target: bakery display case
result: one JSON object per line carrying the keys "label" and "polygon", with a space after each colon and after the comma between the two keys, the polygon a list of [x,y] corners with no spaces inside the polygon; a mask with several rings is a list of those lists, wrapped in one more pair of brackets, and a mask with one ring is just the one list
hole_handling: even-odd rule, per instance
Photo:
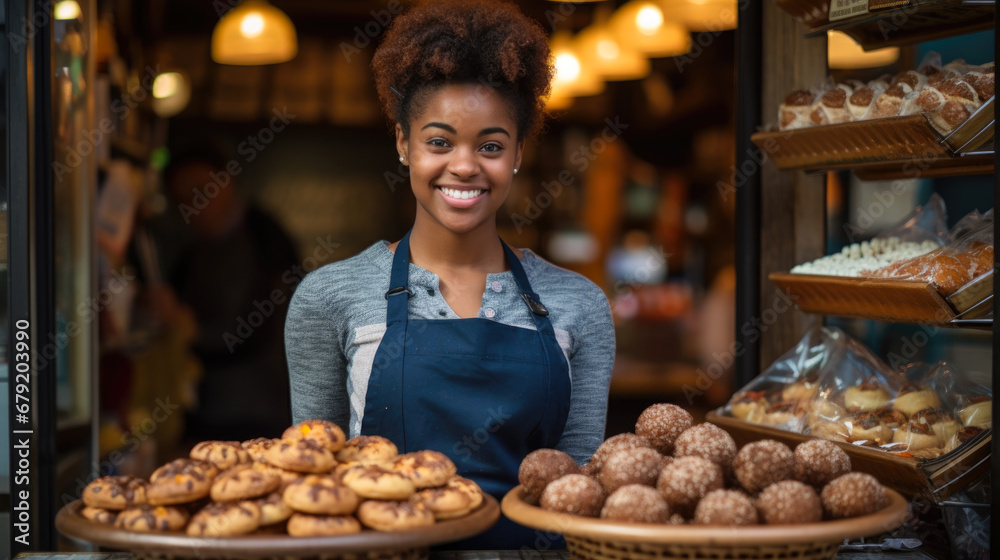
{"label": "bakery display case", "polygon": [[[849,122],[818,122],[792,130],[761,131],[789,98],[789,92],[827,81],[825,36],[828,30],[842,30],[868,50],[891,46],[903,46],[995,27],[995,3],[950,1],[838,2],[781,0],[741,10],[738,79],[742,86],[738,124],[737,230],[761,235],[738,237],[737,337],[737,386],[745,386],[812,328],[843,317],[867,319],[881,323],[915,324],[951,327],[950,332],[992,331],[992,355],[1000,345],[993,321],[997,300],[993,283],[994,258],[990,256],[987,270],[945,291],[929,278],[861,277],[818,272],[799,274],[790,272],[795,266],[824,257],[828,252],[826,175],[817,171],[848,170],[862,180],[917,178],[924,179],[993,175],[993,201],[1000,190],[996,181],[994,140],[996,128],[993,93],[954,130],[941,130],[930,115],[916,111],[908,115]],[[988,484],[999,473],[992,457],[997,445],[987,429],[968,439],[960,449],[931,458],[911,457],[841,442],[859,468],[876,474],[902,493],[927,505],[945,519],[961,518],[976,526],[951,525],[951,546],[964,546],[955,531],[988,535],[989,517],[974,519],[966,512],[988,510],[998,490]],[[740,440],[776,439],[791,444],[813,437],[716,413],[710,417]],[[778,294],[790,295],[800,313],[776,313]],[[1000,373],[996,358],[987,367],[994,380]],[[978,195],[979,208],[993,208],[992,200]],[[986,243],[995,247],[997,237],[991,228]],[[834,13],[855,6],[858,15]]]}

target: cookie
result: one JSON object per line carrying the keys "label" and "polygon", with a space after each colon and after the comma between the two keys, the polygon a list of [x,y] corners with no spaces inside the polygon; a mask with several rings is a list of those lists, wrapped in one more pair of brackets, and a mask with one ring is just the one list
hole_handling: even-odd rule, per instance
{"label": "cookie", "polygon": [[82,499],[85,505],[96,508],[119,510],[132,506],[141,505],[147,503],[146,487],[147,483],[140,479],[129,476],[106,476],[91,481],[85,488],[82,494]]}
{"label": "cookie", "polygon": [[261,511],[258,505],[252,501],[237,501],[239,502],[212,503],[199,510],[191,519],[185,532],[190,536],[205,537],[221,537],[248,534],[260,527],[261,517]]}
{"label": "cookie", "polygon": [[433,525],[435,521],[433,513],[423,504],[406,501],[396,501],[366,500],[358,507],[357,516],[363,525],[378,531],[388,532],[408,530],[426,527]]}
{"label": "cookie", "polygon": [[312,440],[281,440],[281,442],[272,446],[265,454],[265,459],[270,464],[288,470],[307,473],[323,473],[331,471],[336,463],[331,452]]}
{"label": "cookie", "polygon": [[410,479],[416,489],[436,487],[444,485],[457,471],[456,465],[443,453],[431,450],[425,450],[408,453],[397,457],[392,461],[392,469]]}
{"label": "cookie", "polygon": [[253,462],[265,462],[265,455],[268,449],[280,441],[280,439],[272,438],[264,438],[262,437],[242,442],[241,445]]}
{"label": "cookie", "polygon": [[398,454],[398,450],[395,444],[386,438],[379,436],[358,436],[347,441],[343,449],[337,452],[336,457],[337,461],[342,462],[355,461],[361,463],[378,463],[393,460]]}
{"label": "cookie", "polygon": [[340,481],[351,489],[361,497],[371,499],[398,500],[406,500],[415,493],[414,483],[407,477],[393,470],[374,464],[354,466],[342,472],[340,476]]}
{"label": "cookie", "polygon": [[205,497],[209,495],[213,479],[218,473],[218,469],[210,463],[202,461],[182,458],[163,465],[154,472],[146,491],[148,503],[152,505],[170,505],[191,502]]}
{"label": "cookie", "polygon": [[304,476],[303,473],[288,470],[277,467],[265,462],[255,462],[251,468],[273,475],[278,476],[280,480],[278,490],[280,492],[284,490],[288,485]]}
{"label": "cookie", "polygon": [[261,510],[261,526],[274,525],[285,521],[292,515],[293,511],[291,507],[283,500],[281,493],[275,492],[255,500],[254,501]]}
{"label": "cookie", "polygon": [[300,513],[294,513],[288,520],[287,530],[289,535],[296,537],[341,535],[359,533],[362,529],[360,522],[352,516],[313,515]]}
{"label": "cookie", "polygon": [[223,502],[260,497],[278,490],[281,483],[281,478],[278,474],[251,467],[250,465],[239,465],[219,474],[211,485],[210,496],[215,502]]}
{"label": "cookie", "polygon": [[360,500],[355,492],[332,476],[328,475],[308,475],[288,486],[283,493],[283,500],[296,511],[306,513],[328,515],[345,515],[353,513],[357,507]]}
{"label": "cookie", "polygon": [[103,524],[113,524],[117,516],[117,512],[97,507],[85,506],[80,510],[80,514],[85,518],[93,522]]}
{"label": "cookie", "polygon": [[335,423],[323,420],[307,420],[290,427],[282,434],[282,439],[294,440],[307,439],[314,441],[322,446],[332,452],[340,451],[345,445],[346,441],[346,437],[342,429]]}
{"label": "cookie", "polygon": [[419,491],[411,497],[411,501],[421,503],[429,509],[437,520],[449,519],[464,516],[472,510],[472,500],[468,494],[457,487],[447,485],[434,488],[426,488]]}
{"label": "cookie", "polygon": [[140,532],[177,531],[183,528],[188,521],[189,515],[186,510],[180,507],[141,505],[125,509],[118,514],[114,523],[117,528]]}
{"label": "cookie", "polygon": [[190,452],[190,458],[208,462],[213,464],[221,471],[243,463],[250,463],[251,459],[247,452],[242,446],[240,442],[234,441],[225,441],[211,440],[201,442],[195,445]]}
{"label": "cookie", "polygon": [[470,499],[470,507],[473,511],[483,502],[483,492],[476,482],[458,475],[454,475],[447,483],[448,486],[455,488],[466,494]]}

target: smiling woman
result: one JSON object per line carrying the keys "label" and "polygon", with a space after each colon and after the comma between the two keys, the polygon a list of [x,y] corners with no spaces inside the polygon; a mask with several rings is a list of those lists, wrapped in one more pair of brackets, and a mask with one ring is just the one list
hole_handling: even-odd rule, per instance
{"label": "smiling woman", "polygon": [[[464,0],[428,3],[393,20],[372,64],[379,96],[393,132],[400,162],[409,167],[410,184],[417,204],[412,228],[398,243],[379,241],[355,257],[328,265],[308,275],[295,291],[286,325],[286,346],[291,379],[294,420],[325,419],[348,426],[351,438],[360,434],[386,436],[404,452],[427,448],[442,451],[454,461],[459,472],[498,498],[516,485],[519,461],[536,448],[559,448],[582,464],[603,440],[609,382],[616,347],[610,309],[603,291],[584,277],[552,265],[529,251],[509,248],[497,235],[496,214],[508,195],[527,140],[537,131],[552,72],[546,37],[539,26],[508,3]],[[457,545],[461,548],[532,548],[537,535],[504,519],[486,535]]]}

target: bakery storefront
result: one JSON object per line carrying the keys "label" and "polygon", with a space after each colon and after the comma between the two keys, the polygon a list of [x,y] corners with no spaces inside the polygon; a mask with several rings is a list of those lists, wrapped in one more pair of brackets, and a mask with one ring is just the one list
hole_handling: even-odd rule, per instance
{"label": "bakery storefront", "polygon": [[992,521],[994,330],[995,68],[995,2],[975,0],[510,0],[157,0],[5,0],[3,10],[0,285],[0,557],[51,560],[358,558],[502,559],[797,558],[989,558]]}

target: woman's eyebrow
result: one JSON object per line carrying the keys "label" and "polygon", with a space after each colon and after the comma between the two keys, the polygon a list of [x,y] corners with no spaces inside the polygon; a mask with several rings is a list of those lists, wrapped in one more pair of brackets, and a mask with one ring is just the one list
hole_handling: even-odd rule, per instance
{"label": "woman's eyebrow", "polygon": [[501,127],[489,127],[480,131],[479,136],[483,136],[495,133],[501,133],[505,135],[510,138],[509,132],[505,129]]}
{"label": "woman's eyebrow", "polygon": [[458,134],[455,128],[447,124],[438,122],[430,122],[422,127],[421,130],[423,130],[431,127],[435,127],[443,129],[453,134]]}

